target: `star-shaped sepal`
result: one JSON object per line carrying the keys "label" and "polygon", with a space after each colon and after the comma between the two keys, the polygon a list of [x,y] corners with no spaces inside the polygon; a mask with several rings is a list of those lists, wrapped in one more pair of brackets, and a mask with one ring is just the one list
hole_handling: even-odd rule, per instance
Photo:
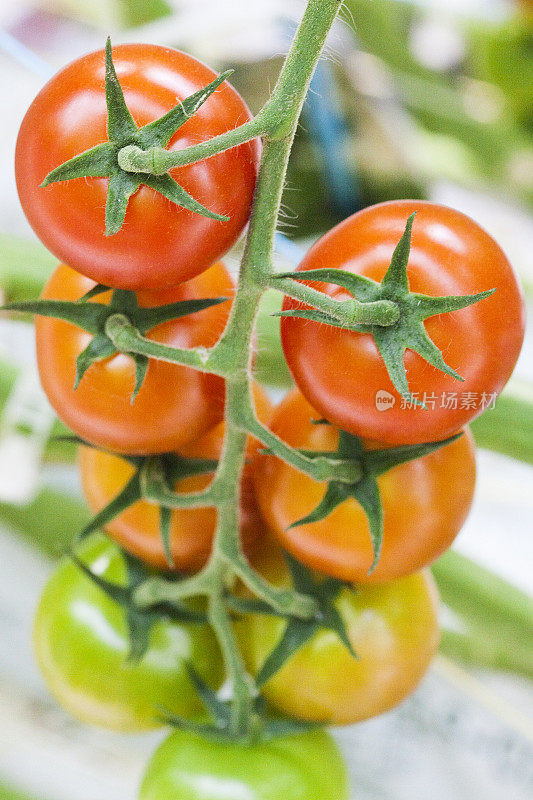
{"label": "star-shaped sepal", "polygon": [[294,309],[280,312],[279,316],[303,318],[355,332],[371,334],[382,357],[393,385],[399,394],[413,405],[427,408],[410,393],[403,357],[407,349],[416,352],[430,364],[456,380],[463,381],[462,377],[446,363],[441,352],[428,335],[423,322],[430,317],[463,309],[492,295],[495,289],[464,296],[447,296],[437,297],[410,292],[407,271],[415,212],[408,218],[405,230],[394,252],[386,274],[380,283],[366,277],[343,270],[329,268],[287,273],[275,276],[304,282],[315,281],[337,285],[347,290],[358,303],[372,303],[382,300],[392,301],[399,309],[399,318],[393,325],[370,325],[352,324],[349,309],[335,316],[320,309]]}
{"label": "star-shaped sepal", "polygon": [[[304,451],[309,458],[326,456],[346,463],[351,461],[359,465],[360,477],[353,482],[333,480],[329,481],[324,495],[319,505],[304,517],[293,522],[291,528],[324,520],[338,506],[350,498],[355,499],[361,506],[367,516],[374,557],[369,574],[374,570],[379,561],[382,547],[384,523],[383,507],[377,478],[396,466],[425,456],[451,443],[461,436],[462,432],[441,441],[374,450],[365,450],[361,438],[339,429],[338,451],[334,452],[314,451]],[[315,424],[330,424],[324,420],[320,420]]]}
{"label": "star-shaped sepal", "polygon": [[126,566],[126,581],[123,585],[112,582],[95,573],[73,552],[69,555],[79,569],[100,589],[111,599],[123,608],[127,625],[130,645],[127,660],[134,663],[139,662],[145,655],[150,645],[151,633],[154,625],[162,620],[178,623],[203,624],[207,623],[207,616],[184,603],[175,602],[171,604],[162,603],[149,609],[142,609],[137,606],[133,599],[136,589],[149,578],[150,574],[144,564],[126,552],[122,551]]}
{"label": "star-shaped sepal", "polygon": [[[76,375],[74,388],[78,387],[83,377],[91,365],[110,357],[119,352],[106,333],[106,321],[115,314],[123,314],[141,335],[145,335],[152,329],[161,323],[181,318],[227,301],[227,297],[207,298],[180,301],[165,305],[149,307],[139,307],[135,292],[124,290],[112,290],[106,286],[98,284],[76,302],[56,300],[38,300],[4,305],[0,311],[11,311],[34,314],[63,320],[91,333],[93,337],[85,349],[78,357],[76,363]],[[141,387],[148,368],[149,358],[143,355],[128,353],[135,363],[135,383],[131,397],[132,404]],[[113,291],[109,304],[88,301],[107,291]]]}
{"label": "star-shaped sepal", "polygon": [[227,71],[218,76],[214,81],[180,102],[164,116],[140,128],[136,124],[126,104],[123,92],[114,67],[110,39],[107,39],[105,51],[105,90],[108,115],[108,141],[101,143],[58,166],[46,176],[41,186],[45,187],[54,183],[85,177],[107,178],[109,182],[105,214],[107,236],[116,234],[122,227],[130,197],[144,184],[179,206],[208,218],[221,222],[228,221],[228,217],[211,211],[189,195],[183,187],[167,173],[160,175],[127,172],[119,167],[118,154],[122,149],[133,145],[147,151],[153,148],[164,148],[179,128],[191,117],[228,77],[233,71]]}
{"label": "star-shaped sepal", "polygon": [[279,671],[288,660],[318,632],[323,629],[333,631],[339,638],[355,659],[357,657],[349,638],[345,623],[335,604],[339,594],[349,584],[331,577],[323,579],[317,578],[315,574],[288,553],[284,553],[291,575],[294,590],[301,594],[315,599],[318,610],[311,619],[302,619],[278,613],[263,601],[252,598],[243,598],[228,594],[226,601],[229,608],[236,614],[261,614],[280,617],[288,620],[283,634],[277,644],[267,657],[255,678],[255,683],[258,691]]}
{"label": "star-shaped sepal", "polygon": [[[156,459],[158,472],[163,478],[169,492],[179,480],[198,475],[207,475],[215,472],[219,462],[213,459],[185,458],[173,453],[158,456],[122,456],[114,455],[123,459],[134,467],[134,474],[114,498],[97,514],[90,521],[77,536],[78,540],[82,540],[97,530],[105,528],[112,520],[134,504],[145,499],[143,475],[148,467],[153,471]],[[159,505],[161,539],[169,568],[175,568],[171,546],[171,529],[172,509]],[[79,439],[80,444],[91,446]]]}

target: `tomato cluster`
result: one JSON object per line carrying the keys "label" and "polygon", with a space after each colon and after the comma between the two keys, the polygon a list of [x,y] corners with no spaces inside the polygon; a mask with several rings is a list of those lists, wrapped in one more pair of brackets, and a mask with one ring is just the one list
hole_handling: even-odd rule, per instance
{"label": "tomato cluster", "polygon": [[[104,208],[114,179],[123,181],[114,162],[104,170],[39,187],[46,175],[68,160],[123,135],[106,117],[112,90],[124,123],[124,109],[116,97],[117,75],[134,124],[144,131],[215,77],[213,72],[190,56],[160,47],[130,45],[114,48],[115,79],[108,63],[105,95],[103,53],[89,54],[54,77],[35,100],[22,124],[17,150],[17,179],[23,208],[41,239],[62,261],[44,291],[36,326],[38,361],[42,384],[56,412],[82,441],[79,462],[85,495],[109,539],[93,534],[78,548],[76,559],[61,562],[44,592],[34,625],[37,657],[48,686],[69,711],[84,720],[125,731],[162,725],[161,710],[192,721],[201,711],[198,682],[216,692],[223,681],[223,658],[201,602],[142,611],[134,604],[139,575],[197,573],[209,560],[218,517],[213,507],[169,510],[167,542],[162,535],[163,512],[143,491],[146,464],[156,458],[177,497],[209,487],[225,448],[224,378],[150,357],[138,387],[139,361],[112,348],[102,327],[95,333],[75,324],[74,306],[104,315],[124,303],[140,312],[192,301],[214,300],[198,311],[148,327],[146,340],[176,348],[210,348],[219,341],[230,316],[235,290],[225,266],[217,261],[235,241],[248,220],[260,151],[256,140],[170,173],[194,198],[231,221],[216,221],[174,204],[148,181],[127,198],[123,227],[113,236],[105,236]],[[393,386],[373,326],[341,326],[294,315],[282,318],[282,345],[297,386],[274,410],[262,389],[254,388],[256,417],[281,440],[316,463],[321,456],[334,465],[347,460],[346,441],[359,472],[353,483],[315,480],[249,436],[240,487],[240,534],[244,553],[256,570],[274,586],[289,587],[291,556],[318,583],[337,588],[328,615],[344,632],[344,640],[321,626],[264,681],[259,676],[292,622],[252,606],[231,621],[246,665],[273,711],[304,721],[347,725],[387,711],[405,698],[422,678],[438,645],[437,594],[428,566],[453,542],[469,511],[475,483],[474,444],[466,425],[481,409],[481,397],[499,393],[514,366],[523,336],[523,303],[513,271],[495,241],[464,215],[431,203],[402,201],[368,208],[331,230],[309,251],[298,271],[321,269],[364,276],[375,293],[411,213],[417,212],[407,273],[410,291],[431,296],[462,295],[497,288],[495,294],[454,313],[430,315],[424,331],[464,380],[464,391],[478,396],[478,404],[444,404],[444,393],[458,390],[453,379],[408,347],[402,357],[411,391],[426,396],[426,407],[410,406]],[[157,750],[141,788],[141,800],[205,800],[230,795],[275,800],[345,800],[348,790],[341,758],[326,734],[312,730],[245,747],[209,740],[181,729]],[[168,141],[170,151],[223,133],[251,119],[243,100],[224,82]],[[346,287],[312,280],[308,283],[330,299],[351,299]],[[285,312],[309,308],[286,297]],[[375,400],[382,391],[392,400],[383,410]],[[327,497],[335,497],[327,513],[316,513]],[[423,451],[411,446],[445,439]],[[237,598],[251,600],[244,586],[237,588]],[[88,352],[92,359],[80,374],[80,361]]]}

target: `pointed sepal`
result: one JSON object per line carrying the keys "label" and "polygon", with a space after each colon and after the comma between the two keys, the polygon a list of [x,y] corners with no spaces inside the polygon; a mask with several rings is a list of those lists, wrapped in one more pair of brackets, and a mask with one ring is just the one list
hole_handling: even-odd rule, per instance
{"label": "pointed sepal", "polygon": [[317,601],[318,611],[314,618],[307,620],[298,619],[293,617],[288,618],[286,627],[277,644],[268,655],[255,678],[256,685],[260,689],[305,645],[321,630],[331,630],[337,635],[352,655],[356,657],[344,620],[334,604],[346,584],[334,578],[317,579],[312,571],[288,554],[285,554],[294,584],[294,589],[300,593],[313,597]]}

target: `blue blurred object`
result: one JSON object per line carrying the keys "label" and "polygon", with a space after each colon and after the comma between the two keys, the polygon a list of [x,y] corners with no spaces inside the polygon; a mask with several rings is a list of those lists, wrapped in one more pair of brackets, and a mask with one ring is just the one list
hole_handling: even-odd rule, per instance
{"label": "blue blurred object", "polygon": [[354,164],[348,158],[350,134],[346,119],[337,98],[337,91],[333,71],[330,65],[323,60],[319,64],[314,75],[303,111],[307,130],[322,159],[324,175],[331,201],[335,211],[343,218],[362,208],[361,194]]}
{"label": "blue blurred object", "polygon": [[275,249],[278,254],[292,264],[297,265],[302,259],[305,253],[305,252],[301,245],[294,242],[281,233],[276,233],[275,242]]}

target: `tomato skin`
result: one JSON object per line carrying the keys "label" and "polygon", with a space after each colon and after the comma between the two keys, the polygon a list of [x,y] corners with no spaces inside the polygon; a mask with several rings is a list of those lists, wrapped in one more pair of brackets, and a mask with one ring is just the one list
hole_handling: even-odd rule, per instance
{"label": "tomato skin", "polygon": [[342,758],[334,742],[326,732],[316,730],[248,746],[210,741],[192,733],[176,731],[157,749],[149,764],[140,791],[140,800],[216,800],[241,798],[248,800],[341,800],[348,800],[348,780]]}
{"label": "tomato skin", "polygon": [[[54,168],[95,145],[108,141],[104,81],[104,51],[97,51],[75,61],[53,76],[33,101],[21,125],[16,150],[16,179],[22,207],[39,238],[58,258],[99,283],[125,289],[160,288],[188,280],[210,266],[234,244],[247,223],[257,174],[259,145],[255,140],[196,164],[172,170],[171,175],[197,200],[215,212],[230,216],[229,222],[217,222],[179,207],[144,185],[130,199],[123,228],[112,237],[105,237],[105,212],[108,178],[81,178],[40,188],[43,178]],[[112,48],[115,67],[124,92],[126,103],[137,124],[141,126],[165,114],[180,100],[211,82],[217,74],[190,55],[165,47],[143,44],[127,44]],[[250,119],[250,112],[239,95],[226,81],[172,138],[167,149],[181,149],[237,127]]]}
{"label": "tomato skin", "polygon": [[[375,570],[369,575],[373,554],[367,517],[357,501],[350,498],[335,509],[324,520],[291,528],[292,523],[306,516],[320,503],[328,484],[315,481],[274,456],[258,455],[254,461],[254,485],[262,515],[282,546],[309,567],[343,580],[366,584],[392,580],[417,571],[436,560],[452,543],[462,526],[472,504],[475,485],[475,446],[471,432],[466,428],[463,435],[452,443],[422,458],[397,466],[378,478],[384,513],[384,533],[381,557]],[[293,390],[274,412],[270,428],[291,446],[304,449],[335,451],[338,443],[338,429],[331,425],[317,425],[312,422],[320,416],[297,390]],[[367,442],[366,447],[371,449],[376,446]]]}
{"label": "tomato skin", "polygon": [[[111,521],[105,528],[115,541],[139,558],[156,568],[169,569],[163,547],[160,530],[159,507],[145,501],[139,501]],[[216,524],[216,512],[214,508],[178,509],[172,512],[171,533],[171,543],[175,569],[182,571],[197,571],[205,564],[209,557]],[[83,489],[91,510],[96,514],[121,491],[134,472],[132,465],[117,456],[88,447],[80,447],[79,462]],[[260,515],[253,488],[251,463],[247,463],[244,469],[241,487],[241,535],[245,552],[252,552],[255,542],[264,532],[264,524]],[[223,421],[191,444],[181,449],[181,455],[192,458],[219,459],[222,450],[225,426]],[[186,492],[199,491],[209,484],[213,476],[203,475],[183,479],[176,484],[176,490]],[[255,396],[258,416],[266,422],[270,416],[271,406],[265,394],[256,386]],[[258,447],[257,443],[250,440],[246,457],[251,458]]]}
{"label": "tomato skin", "polygon": [[[76,359],[89,343],[91,335],[71,324],[58,319],[37,317],[35,322],[38,366],[42,385],[58,416],[80,437],[97,446],[123,453],[149,454],[174,450],[198,437],[222,419],[224,404],[224,382],[221,378],[178,365],[151,360],[143,385],[132,405],[131,396],[134,385],[134,361],[122,353],[91,366],[75,390]],[[223,332],[230,310],[229,301],[188,316],[159,325],[147,334],[150,339],[176,347],[213,346]],[[233,297],[234,286],[224,266],[218,263],[191,281],[164,291],[146,291],[136,293],[140,306],[152,306],[201,297]],[[42,297],[50,299],[76,300],[95,284],[64,265],[60,265],[44,289]],[[109,293],[94,299],[99,302],[109,302]]]}
{"label": "tomato skin", "polygon": [[[371,335],[356,333],[298,318],[282,318],[281,330],[284,353],[298,387],[320,414],[344,430],[391,445],[416,443],[447,438],[483,411],[483,395],[490,406],[490,396],[500,392],[511,375],[523,341],[525,321],[524,301],[518,280],[504,253],[493,239],[471,219],[458,211],[431,202],[401,200],[375,205],[350,217],[317,241],[298,267],[299,271],[320,268],[339,268],[380,281],[384,276],[395,246],[403,233],[408,216],[416,211],[408,270],[411,291],[434,296],[470,294],[497,288],[492,296],[457,312],[432,317],[425,322],[427,333],[443,353],[447,363],[466,380],[460,382],[434,368],[413,351],[406,351],[404,361],[411,392],[423,400],[425,393],[428,410],[403,406],[401,398],[394,388]],[[344,298],[348,294],[335,285],[312,284],[332,297]],[[392,394],[395,403],[378,410],[375,396],[383,391]],[[457,409],[446,408],[441,398],[452,393],[457,393]],[[302,308],[301,304],[285,298],[284,309]],[[473,405],[464,399],[466,392],[475,398]]]}
{"label": "tomato skin", "polygon": [[[217,688],[223,680],[222,660],[215,638],[207,625],[173,624],[161,621],[153,628],[150,648],[139,663],[127,663],[129,643],[123,609],[103,593],[71,560],[65,559],[58,565],[41,597],[34,624],[34,643],[37,660],[48,688],[65,709],[82,721],[121,731],[141,731],[163,726],[158,716],[161,708],[189,717],[198,714],[202,707],[186,671],[184,659],[190,660],[210,684]],[[80,557],[93,571],[116,583],[123,583],[125,579],[125,564],[117,547],[101,536],[93,536],[80,548]]]}
{"label": "tomato skin", "polygon": [[[359,658],[354,659],[337,635],[328,630],[322,630],[290,658],[262,689],[263,696],[277,710],[304,720],[341,725],[356,723],[388,711],[408,696],[423,677],[438,646],[438,592],[430,571],[425,571],[381,585],[342,589],[335,604],[345,623],[350,641]],[[252,675],[256,675],[282,634],[286,623],[278,618],[261,615],[248,615],[235,625],[246,666]],[[288,570],[280,554],[272,547],[262,549],[253,563],[264,576],[278,585],[289,585]]]}

